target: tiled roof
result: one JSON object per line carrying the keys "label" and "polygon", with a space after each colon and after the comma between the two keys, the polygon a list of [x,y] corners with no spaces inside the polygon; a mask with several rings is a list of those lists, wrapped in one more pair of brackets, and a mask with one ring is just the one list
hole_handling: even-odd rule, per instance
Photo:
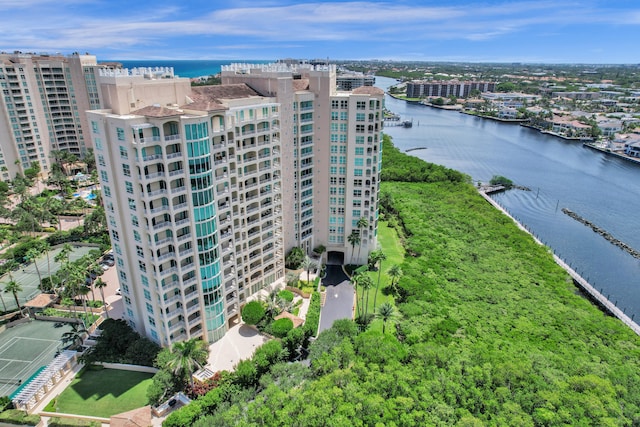
{"label": "tiled roof", "polygon": [[148,106],[134,111],[133,110],[131,114],[144,116],[149,117],[159,117],[157,118],[168,117],[179,116],[184,113],[175,109],[171,109],[164,107],[155,105],[153,106]]}
{"label": "tiled roof", "polygon": [[200,86],[192,87],[192,93],[189,97],[194,101],[183,106],[185,108],[202,111],[208,111],[226,109],[222,100],[227,99],[239,99],[259,96],[259,94],[244,83],[240,84],[215,85],[205,86]]}
{"label": "tiled roof", "polygon": [[357,88],[352,91],[353,94],[360,94],[379,95],[384,95],[384,91],[382,89],[372,86],[362,86]]}
{"label": "tiled roof", "polygon": [[307,79],[300,79],[296,80],[293,80],[293,88],[295,91],[308,90],[309,88],[309,80]]}

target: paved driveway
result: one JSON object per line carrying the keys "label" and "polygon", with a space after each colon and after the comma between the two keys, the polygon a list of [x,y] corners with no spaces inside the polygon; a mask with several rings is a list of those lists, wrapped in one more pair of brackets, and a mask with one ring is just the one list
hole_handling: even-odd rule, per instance
{"label": "paved driveway", "polygon": [[346,318],[351,319],[353,318],[355,291],[347,276],[343,271],[341,265],[326,265],[326,276],[322,282],[326,289],[326,300],[324,305],[321,310],[321,316],[319,330],[321,332],[326,329],[330,328],[335,320]]}

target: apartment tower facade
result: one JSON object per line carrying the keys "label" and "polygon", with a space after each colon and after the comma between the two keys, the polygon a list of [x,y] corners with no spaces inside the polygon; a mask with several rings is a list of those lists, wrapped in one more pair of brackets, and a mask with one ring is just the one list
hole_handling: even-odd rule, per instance
{"label": "apartment tower facade", "polygon": [[[175,77],[172,70],[99,70],[98,83],[104,108],[87,112],[125,309],[125,318],[137,330],[163,346],[194,337],[216,342],[239,317],[240,306],[263,291],[284,284],[284,254],[295,246],[309,253],[320,244],[327,247],[329,262],[365,262],[369,251],[376,247],[381,146],[383,91],[373,87],[361,87],[352,91],[337,91],[334,65],[248,65],[236,64],[223,68],[221,86],[190,87],[190,80]],[[347,241],[350,233],[358,233],[361,245],[354,247]]]}
{"label": "apartment tower facade", "polygon": [[188,79],[176,78],[169,69],[162,75],[103,70],[100,79],[105,102],[109,108],[88,113],[111,238],[124,302],[125,318],[138,331],[164,346],[177,341],[200,337],[209,342],[217,341],[238,318],[240,305],[257,292],[275,283],[284,276],[279,119],[279,106],[273,98],[261,96],[245,85],[212,86],[192,89]]}
{"label": "apartment tower facade", "polygon": [[2,93],[0,104],[0,146],[0,180],[7,181],[14,178],[17,173],[22,173],[34,163],[38,163],[44,173],[50,169],[50,150],[68,151],[82,157],[91,146],[86,119],[85,111],[100,107],[100,96],[96,82],[97,64],[95,56],[75,54],[69,56],[24,54],[18,52],[12,54],[0,53],[0,86]]}
{"label": "apartment tower facade", "polygon": [[[321,244],[327,248],[328,262],[364,264],[370,251],[377,247],[378,204],[382,145],[382,131],[384,92],[372,86],[363,86],[350,91],[339,91],[336,84],[336,70],[335,65],[279,64],[234,64],[221,68],[222,84],[245,83],[263,95],[275,96],[281,107],[281,135],[285,182],[289,183],[283,192],[284,219],[286,224],[291,224],[285,232],[285,247],[287,251],[296,246],[308,253]],[[358,234],[360,243],[356,248],[348,242],[348,236],[352,233]]]}

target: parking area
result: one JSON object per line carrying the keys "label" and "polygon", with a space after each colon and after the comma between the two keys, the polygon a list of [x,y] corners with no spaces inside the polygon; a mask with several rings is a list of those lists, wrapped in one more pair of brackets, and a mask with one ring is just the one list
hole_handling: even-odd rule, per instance
{"label": "parking area", "polygon": [[321,315],[319,328],[319,332],[330,328],[333,324],[335,320],[347,318],[352,320],[355,300],[355,290],[348,277],[344,272],[341,265],[326,265],[326,276],[322,282],[326,289],[326,299],[324,305],[321,310]]}

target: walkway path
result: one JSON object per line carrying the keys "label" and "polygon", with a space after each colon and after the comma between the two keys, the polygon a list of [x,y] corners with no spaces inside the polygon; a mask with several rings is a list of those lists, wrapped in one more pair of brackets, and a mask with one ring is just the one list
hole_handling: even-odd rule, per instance
{"label": "walkway path", "polygon": [[236,364],[242,360],[248,359],[252,356],[256,349],[267,341],[267,338],[258,333],[256,330],[244,324],[241,324],[231,327],[224,336],[209,347],[209,355],[206,367],[214,372],[222,370],[232,371]]}

